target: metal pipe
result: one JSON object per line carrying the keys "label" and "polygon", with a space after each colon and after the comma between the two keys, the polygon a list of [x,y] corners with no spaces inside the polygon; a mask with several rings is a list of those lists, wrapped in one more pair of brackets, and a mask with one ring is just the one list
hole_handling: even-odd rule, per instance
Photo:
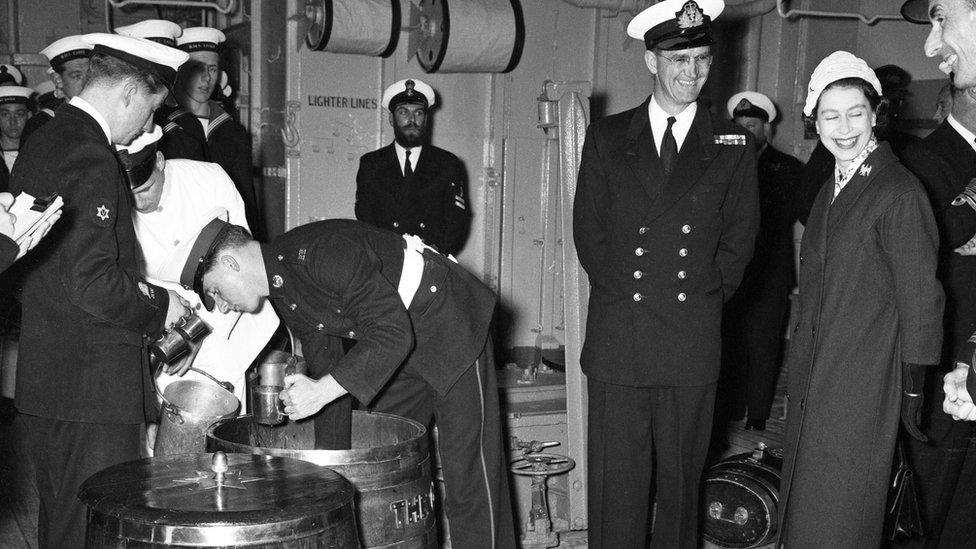
{"label": "metal pipe", "polygon": [[[654,3],[654,0],[561,0],[565,3],[581,8],[603,9],[612,11],[614,15],[621,13],[636,14]],[[722,14],[724,20],[735,20],[746,19],[763,15],[772,11],[777,6],[777,0],[749,0],[736,4],[727,4]]]}
{"label": "metal pipe", "polygon": [[223,14],[227,14],[235,10],[237,0],[227,0],[227,6],[220,6],[220,0],[213,0],[213,2],[206,0],[197,1],[189,0],[107,0],[113,7],[122,7],[128,5],[146,5],[169,6],[186,7],[206,9],[213,9]]}
{"label": "metal pipe", "polygon": [[871,25],[880,20],[904,20],[900,14],[894,15],[883,14],[870,17],[854,12],[831,12],[811,10],[794,10],[784,11],[784,0],[776,0],[777,10],[781,18],[787,19],[796,16],[820,17],[831,18],[858,19],[867,25]]}
{"label": "metal pipe", "polygon": [[7,9],[8,7],[8,29],[10,53],[18,53],[20,48],[19,43],[18,7],[19,1],[17,0],[8,0]]}

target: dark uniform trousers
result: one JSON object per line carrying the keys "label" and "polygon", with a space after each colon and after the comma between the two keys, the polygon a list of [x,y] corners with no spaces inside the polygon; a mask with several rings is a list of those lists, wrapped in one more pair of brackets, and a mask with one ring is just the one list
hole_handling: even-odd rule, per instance
{"label": "dark uniform trousers", "polygon": [[580,361],[590,389],[588,405],[588,525],[591,548],[645,548],[651,492],[656,491],[658,517],[650,536],[652,548],[697,548],[698,488],[706,457],[721,355],[721,316],[723,301],[734,293],[752,250],[759,223],[755,148],[750,134],[740,127],[713,117],[700,105],[669,176],[656,151],[648,113],[648,100],[638,107],[591,123],[584,143],[574,207],[573,234],[578,255],[591,283],[585,338]]}
{"label": "dark uniform trousers", "polygon": [[[906,167],[916,175],[925,186],[939,230],[940,242],[938,275],[946,294],[942,364],[927,371],[922,428],[930,441],[922,442],[910,437],[904,437],[918,490],[926,536],[925,547],[959,547],[972,545],[971,521],[976,509],[976,433],[973,422],[955,421],[943,411],[943,376],[954,367],[954,358],[976,328],[976,294],[973,289],[973,281],[976,276],[976,257],[962,256],[953,251],[976,233],[976,213],[968,205],[952,206],[951,202],[976,175],[976,151],[948,122],[944,122],[920,142],[908,146],[901,157]],[[919,540],[908,540],[891,545],[909,547]]]}
{"label": "dark uniform trousers", "polygon": [[[501,431],[501,419],[488,329],[495,296],[471,275],[434,250],[423,251],[424,265],[419,287],[406,312],[396,291],[403,263],[404,240],[393,233],[353,220],[330,220],[301,226],[277,238],[266,250],[265,259],[272,287],[271,297],[282,318],[301,340],[312,378],[330,374],[369,410],[411,418],[430,428],[432,421],[437,425],[446,492],[445,508],[451,527],[451,545],[456,548],[515,548],[515,535]],[[316,448],[348,448],[350,397],[342,397],[315,416]],[[385,324],[389,323],[413,330],[416,346],[398,351],[402,337],[386,338]],[[339,338],[356,341],[344,350]]]}
{"label": "dark uniform trousers", "polygon": [[43,549],[61,549],[78,547],[78,541],[86,538],[86,514],[77,512],[79,487],[90,476],[110,466],[140,458],[140,425],[109,424],[63,421],[20,413],[18,417],[18,440],[22,441],[35,467],[36,486],[39,496],[39,524],[48,526],[38,529],[38,546]]}

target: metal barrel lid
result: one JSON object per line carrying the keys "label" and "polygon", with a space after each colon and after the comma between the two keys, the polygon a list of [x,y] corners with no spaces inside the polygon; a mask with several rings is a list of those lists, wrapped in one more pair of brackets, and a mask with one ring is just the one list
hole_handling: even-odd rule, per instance
{"label": "metal barrel lid", "polygon": [[116,532],[121,538],[184,545],[238,545],[280,541],[283,536],[297,539],[347,521],[354,528],[353,500],[354,490],[351,484],[333,471],[301,460],[284,457],[216,452],[212,454],[184,454],[135,460],[109,467],[88,478],[80,487],[79,498],[91,509],[90,520],[99,522],[102,529]]}

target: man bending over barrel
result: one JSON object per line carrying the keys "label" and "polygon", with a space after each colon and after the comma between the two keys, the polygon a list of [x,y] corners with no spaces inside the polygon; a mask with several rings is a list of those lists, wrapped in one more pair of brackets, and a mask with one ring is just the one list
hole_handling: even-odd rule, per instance
{"label": "man bending over barrel", "polygon": [[296,374],[285,378],[286,389],[281,393],[286,412],[293,421],[314,415],[316,448],[337,449],[350,448],[351,395],[373,411],[388,412],[438,427],[446,491],[445,507],[451,527],[452,545],[457,548],[514,547],[514,528],[501,441],[500,420],[489,328],[496,300],[494,293],[458,264],[425,245],[417,236],[403,236],[353,220],[328,220],[297,227],[266,245],[256,242],[244,228],[217,219],[200,233],[187,264],[193,287],[209,310],[253,312],[267,296],[281,318],[300,339],[311,377]]}

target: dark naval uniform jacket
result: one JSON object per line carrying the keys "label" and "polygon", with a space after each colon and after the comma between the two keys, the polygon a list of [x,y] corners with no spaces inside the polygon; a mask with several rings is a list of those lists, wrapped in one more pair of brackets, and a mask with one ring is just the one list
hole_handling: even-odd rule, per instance
{"label": "dark naval uniform jacket", "polygon": [[52,121],[42,127],[21,151],[11,177],[11,192],[45,196],[56,190],[64,199],[62,218],[29,256],[23,291],[23,311],[15,405],[21,412],[47,418],[83,422],[136,424],[144,422],[152,392],[144,338],[156,336],[163,326],[168,308],[168,292],[144,281],[138,273],[137,244],[130,214],[133,199],[111,145],[96,120],[74,105],[64,104]]}
{"label": "dark naval uniform jacket", "polygon": [[605,383],[633,386],[704,386],[718,380],[721,353],[720,330],[723,301],[733,294],[751,257],[759,220],[755,148],[751,135],[740,127],[712,116],[700,105],[669,178],[665,177],[655,146],[648,117],[648,99],[637,108],[591,123],[584,145],[574,208],[574,235],[578,256],[592,283],[582,360],[583,373]]}
{"label": "dark naval uniform jacket", "polygon": [[20,141],[20,147],[22,148],[32,134],[42,126],[53,119],[55,115],[54,112],[48,109],[40,109],[28,119],[21,134]]}
{"label": "dark naval uniform jacket", "polygon": [[10,173],[4,161],[0,158],[0,192],[7,192],[9,188],[9,183]]}
{"label": "dark naval uniform jacket", "polygon": [[163,107],[156,112],[155,121],[162,129],[164,134],[157,149],[168,159],[180,158],[216,163],[230,176],[243,200],[248,224],[252,231],[260,231],[257,201],[252,172],[250,136],[245,128],[231,117],[218,103],[211,101],[211,113],[206,137],[200,122],[192,112],[182,107]]}
{"label": "dark naval uniform jacket", "polygon": [[468,236],[470,216],[467,204],[466,173],[460,160],[452,153],[429,144],[423,146],[419,159],[411,159],[414,168],[412,177],[406,178],[402,173],[393,142],[387,146],[361,156],[358,174],[355,213],[357,219],[397,233],[417,235],[444,254],[458,254]]}
{"label": "dark naval uniform jacket", "polygon": [[[461,375],[475,362],[485,346],[496,299],[494,293],[474,276],[449,259],[433,251],[424,251],[424,275],[409,308],[405,309],[397,290],[404,259],[404,240],[400,235],[353,220],[328,220],[296,227],[262,248],[271,292],[269,297],[285,323],[301,341],[310,371],[316,378],[331,372],[336,381],[362,403],[370,403],[401,364],[416,371],[441,395],[445,395]],[[338,337],[357,341],[347,354],[342,355]]]}

